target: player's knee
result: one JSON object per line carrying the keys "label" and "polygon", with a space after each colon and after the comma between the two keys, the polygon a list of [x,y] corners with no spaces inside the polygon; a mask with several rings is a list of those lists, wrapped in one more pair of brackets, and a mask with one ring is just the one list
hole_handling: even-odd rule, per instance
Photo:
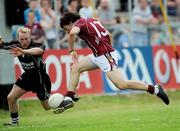
{"label": "player's knee", "polygon": [[7,97],[8,102],[11,103],[15,103],[16,101],[16,100],[13,96],[9,94]]}

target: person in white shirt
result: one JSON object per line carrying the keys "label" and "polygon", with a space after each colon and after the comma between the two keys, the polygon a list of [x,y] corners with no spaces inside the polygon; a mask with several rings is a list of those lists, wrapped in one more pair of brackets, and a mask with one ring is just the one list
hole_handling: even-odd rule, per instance
{"label": "person in white shirt", "polygon": [[132,27],[133,35],[133,41],[132,45],[137,46],[142,46],[150,44],[148,42],[148,33],[147,28],[148,30],[148,25],[154,24],[158,23],[158,20],[153,17],[150,7],[148,4],[147,0],[138,0],[138,3],[133,10],[132,15],[132,19],[133,27],[132,25],[133,29]]}
{"label": "person in white shirt", "polygon": [[89,1],[90,0],[81,0],[81,3],[82,7],[79,11],[79,13],[82,19],[83,18],[89,18],[93,17],[93,8],[90,6]]}

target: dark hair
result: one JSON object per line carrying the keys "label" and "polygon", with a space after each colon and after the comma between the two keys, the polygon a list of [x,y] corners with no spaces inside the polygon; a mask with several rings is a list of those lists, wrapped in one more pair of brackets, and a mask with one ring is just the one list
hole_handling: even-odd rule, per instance
{"label": "dark hair", "polygon": [[68,3],[69,6],[72,2],[76,1],[74,2],[79,2],[76,0],[69,0]]}
{"label": "dark hair", "polygon": [[66,25],[69,25],[70,23],[74,23],[79,19],[81,18],[79,14],[72,13],[70,12],[66,12],[60,19],[60,23],[59,23],[61,28],[62,28]]}

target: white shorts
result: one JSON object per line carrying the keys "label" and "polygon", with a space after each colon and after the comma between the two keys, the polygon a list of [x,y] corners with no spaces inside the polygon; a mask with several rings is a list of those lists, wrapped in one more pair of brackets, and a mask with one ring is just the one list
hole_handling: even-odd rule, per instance
{"label": "white shorts", "polygon": [[[116,51],[112,51],[114,52],[110,52],[110,55],[108,53],[100,56],[95,57],[93,54],[90,54],[88,55],[90,58],[95,64],[96,65],[103,71],[106,72],[111,71],[118,67],[118,61],[119,57],[118,56],[118,52]],[[108,56],[112,56],[110,57],[113,59],[109,59]]]}

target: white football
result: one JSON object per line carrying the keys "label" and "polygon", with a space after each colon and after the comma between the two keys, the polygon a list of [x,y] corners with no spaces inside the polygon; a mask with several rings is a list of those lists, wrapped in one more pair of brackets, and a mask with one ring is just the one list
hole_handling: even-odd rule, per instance
{"label": "white football", "polygon": [[63,95],[59,93],[54,93],[56,94],[52,94],[49,98],[48,102],[49,106],[53,109],[58,107],[62,102],[64,100],[64,96]]}

